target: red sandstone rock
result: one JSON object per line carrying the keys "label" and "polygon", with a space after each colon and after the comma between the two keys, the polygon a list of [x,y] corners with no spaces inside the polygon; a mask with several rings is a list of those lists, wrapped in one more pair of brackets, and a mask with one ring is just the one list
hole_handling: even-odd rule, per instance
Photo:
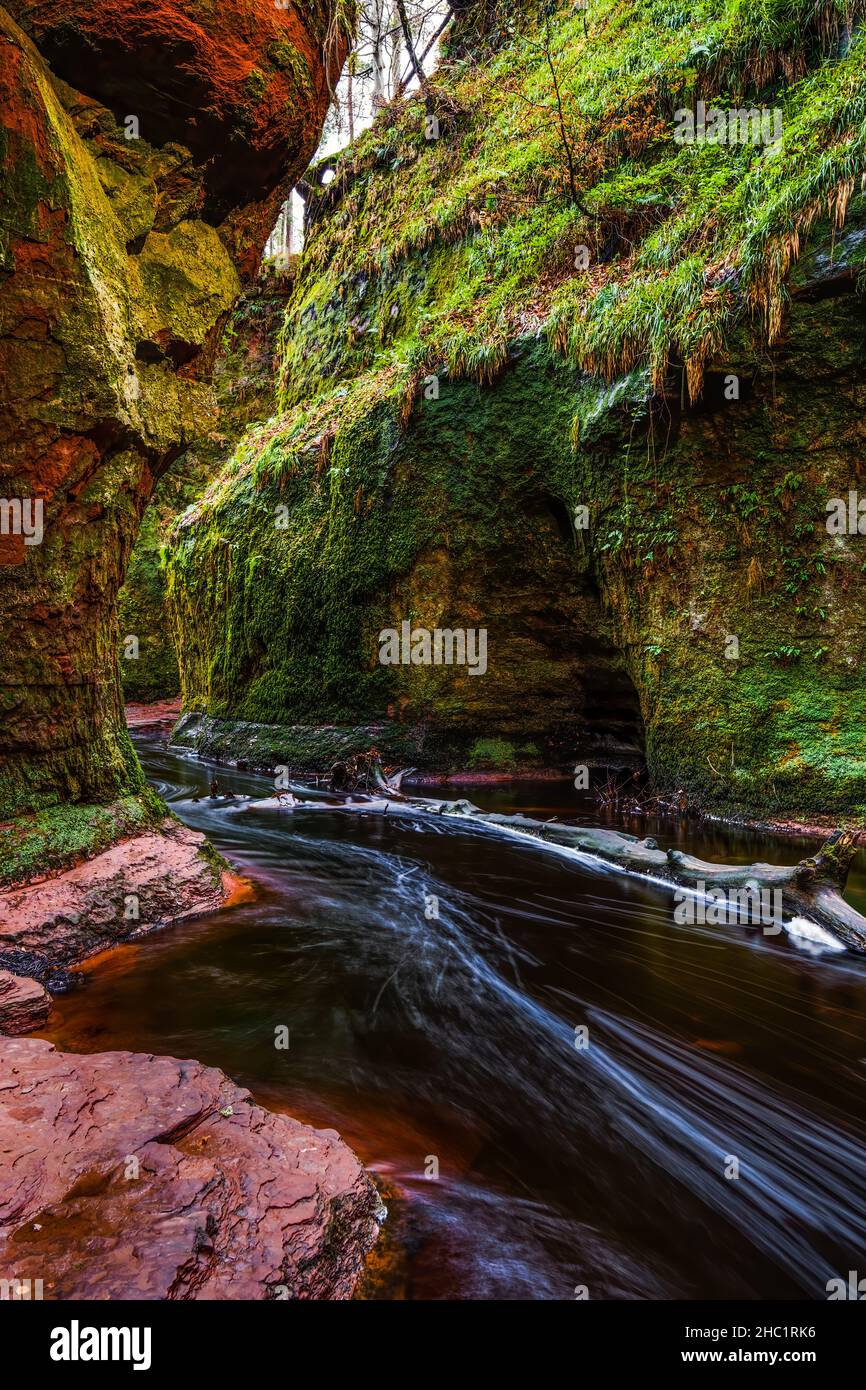
{"label": "red sandstone rock", "polygon": [[162,472],[194,441],[213,413],[211,363],[226,318],[256,267],[279,206],[315,151],[327,107],[329,80],[342,60],[346,40],[334,32],[331,0],[279,8],[269,0],[62,0],[6,0],[0,16],[0,498],[42,505],[41,540],[30,545],[17,533],[0,540],[0,821],[64,803],[107,803],[140,790],[143,782],[123,724],[118,669],[117,595],[144,509]]}
{"label": "red sandstone rock", "polygon": [[[112,111],[121,120],[131,114],[138,118],[141,138],[154,146],[174,141],[186,146],[204,170],[205,198],[201,206],[207,219],[220,223],[233,208],[261,201],[283,178],[290,163],[307,162],[314,151],[346,49],[346,34],[333,18],[331,5],[302,4],[279,7],[269,0],[109,0],[6,0],[6,7],[32,39],[55,73]],[[253,257],[245,269],[252,272],[261,249],[251,247]],[[265,236],[275,221],[269,209]]]}
{"label": "red sandstone rock", "polygon": [[158,729],[170,731],[180,716],[182,703],[181,696],[174,698],[157,701],[147,704],[132,702],[126,704],[125,711],[126,724],[129,729]]}
{"label": "red sandstone rock", "polygon": [[54,878],[0,892],[0,961],[44,980],[52,967],[69,965],[138,934],[194,914],[218,909],[237,888],[233,875],[222,873],[206,847],[205,837],[170,818],[159,828],[122,842]]}
{"label": "red sandstone rock", "polygon": [[17,976],[0,969],[0,1034],[13,1035],[31,1032],[39,1028],[47,1021],[51,1007],[50,997],[41,985],[32,979]]}
{"label": "red sandstone rock", "polygon": [[13,1039],[0,1049],[0,1278],[43,1280],[45,1299],[334,1299],[350,1297],[383,1213],[374,1186],[351,1151],[333,1131],[315,1131],[290,1118],[263,1110],[219,1071],[194,1062],[123,1052],[83,1056],[60,1054],[44,1041]]}

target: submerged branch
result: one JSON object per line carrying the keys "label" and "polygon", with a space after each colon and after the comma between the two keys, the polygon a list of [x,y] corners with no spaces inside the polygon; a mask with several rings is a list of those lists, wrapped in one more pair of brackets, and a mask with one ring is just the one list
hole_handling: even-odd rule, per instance
{"label": "submerged branch", "polygon": [[[842,898],[851,860],[857,851],[856,836],[852,831],[834,831],[819,853],[790,867],[767,864],[727,865],[704,861],[676,849],[662,850],[653,838],[639,838],[621,831],[564,824],[554,820],[542,822],[525,816],[483,812],[467,800],[445,801],[407,796],[400,788],[408,770],[385,775],[375,754],[364,756],[365,776],[354,784],[357,790],[330,804],[293,798],[281,802],[279,798],[245,804],[244,811],[331,809],[370,814],[399,813],[403,811],[461,818],[505,832],[529,836],[552,847],[568,849],[591,856],[626,873],[689,890],[710,899],[713,893],[778,893],[783,916],[773,918],[773,924],[798,918],[817,924],[853,953],[866,954],[866,919]],[[332,781],[332,792],[341,790]]]}
{"label": "submerged branch", "polygon": [[850,950],[866,955],[866,919],[842,898],[850,862],[857,850],[855,833],[836,830],[818,854],[791,867],[759,863],[743,866],[718,864],[704,861],[675,849],[661,850],[653,838],[639,839],[623,832],[537,821],[523,816],[484,813],[467,802],[439,803],[439,814],[458,815],[496,827],[527,834],[543,842],[580,851],[609,863],[622,871],[667,882],[674,886],[697,890],[700,884],[706,890],[779,890],[784,914],[790,918],[804,918],[822,927]]}

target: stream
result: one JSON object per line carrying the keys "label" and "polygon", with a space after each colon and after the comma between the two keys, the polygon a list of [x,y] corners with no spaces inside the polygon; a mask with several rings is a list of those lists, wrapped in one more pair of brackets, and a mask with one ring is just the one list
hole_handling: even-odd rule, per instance
{"label": "stream", "polygon": [[[108,953],[87,967],[88,987],[57,999],[49,1038],[72,1052],[126,1049],[195,1058],[223,1069],[263,1104],[340,1133],[381,1181],[390,1217],[362,1294],[367,1298],[556,1299],[825,1299],[828,1279],[866,1269],[866,963],[817,940],[765,936],[740,924],[678,926],[671,891],[457,818],[359,814],[343,811],[243,812],[205,797],[214,766],[141,736],[136,744],[149,778],[183,821],[206,835],[257,887],[255,900],[174,927]],[[705,824],[647,823],[622,827],[713,860],[796,862],[816,843]],[[598,823],[598,811],[565,781],[470,788],[465,794],[483,808]],[[267,796],[268,779],[222,767],[219,781],[239,795]],[[864,910],[866,879],[859,856],[847,896]],[[274,1046],[279,1028],[288,1028],[289,1048]]]}

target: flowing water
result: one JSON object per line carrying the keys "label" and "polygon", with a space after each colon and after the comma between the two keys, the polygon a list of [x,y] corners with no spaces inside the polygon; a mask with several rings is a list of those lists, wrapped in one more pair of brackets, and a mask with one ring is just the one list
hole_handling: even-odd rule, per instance
{"label": "flowing water", "polygon": [[[263,1103],[320,1126],[336,1128],[383,1181],[391,1214],[368,1298],[645,1298],[826,1298],[827,1280],[853,1269],[866,1276],[866,963],[804,938],[767,936],[738,924],[677,926],[671,892],[476,824],[412,814],[371,815],[322,807],[274,815],[203,799],[213,767],[142,739],[138,748],[151,780],[185,822],[200,830],[258,886],[255,900],[121,947],[89,968],[87,988],[60,999],[50,1038],[72,1051],[126,1048],[194,1058],[221,1067]],[[708,858],[794,862],[815,845],[711,827],[629,826]],[[483,808],[593,819],[567,782],[470,791]],[[218,777],[238,794],[268,795],[267,779],[220,768]],[[866,878],[853,876],[850,897],[864,907]],[[289,1049],[274,1046],[279,1028],[289,1029]]]}

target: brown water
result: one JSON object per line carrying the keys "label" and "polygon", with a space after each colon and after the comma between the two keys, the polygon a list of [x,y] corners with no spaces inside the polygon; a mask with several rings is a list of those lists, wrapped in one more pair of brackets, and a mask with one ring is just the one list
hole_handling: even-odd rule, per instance
{"label": "brown water", "polygon": [[[212,767],[145,741],[138,745],[149,776],[183,820],[208,835],[260,887],[257,900],[123,947],[90,969],[88,988],[60,999],[51,1039],[72,1050],[135,1049],[195,1058],[222,1068],[264,1103],[340,1131],[391,1190],[387,1269],[368,1296],[569,1299],[584,1285],[590,1298],[825,1298],[828,1279],[866,1264],[866,963],[786,936],[766,937],[740,926],[677,926],[671,892],[476,825],[413,814],[382,817],[318,809],[270,817],[191,797],[209,784]],[[711,827],[628,826],[712,859],[795,861],[815,845]],[[484,808],[594,818],[567,782],[470,790]],[[218,776],[238,793],[267,794],[266,779],[221,769]],[[851,898],[866,904],[866,878],[853,877]],[[575,1027],[589,1027],[589,1048],[575,1049]],[[280,1025],[291,1030],[287,1052],[273,1045]]]}

